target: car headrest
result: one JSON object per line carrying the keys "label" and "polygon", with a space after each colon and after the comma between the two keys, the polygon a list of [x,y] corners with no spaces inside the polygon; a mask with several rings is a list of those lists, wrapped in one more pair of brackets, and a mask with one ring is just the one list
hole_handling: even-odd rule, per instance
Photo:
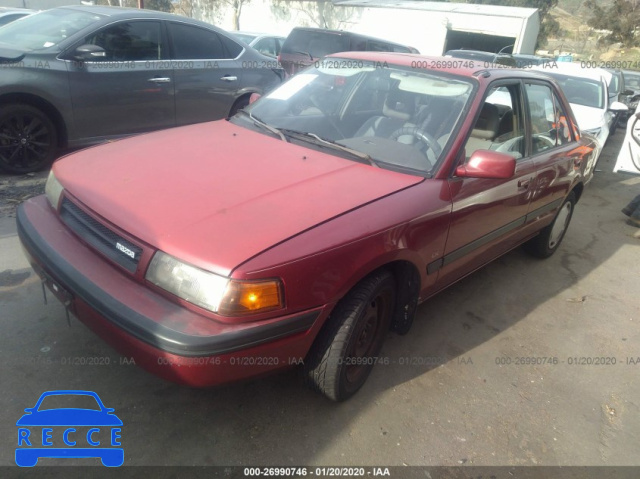
{"label": "car headrest", "polygon": [[493,140],[497,135],[499,127],[499,120],[500,120],[498,107],[490,103],[485,103],[483,106],[474,128],[472,132],[471,136],[489,140]]}
{"label": "car headrest", "polygon": [[416,96],[409,92],[405,92],[398,89],[388,91],[383,107],[383,115],[390,118],[394,118],[407,121],[414,115],[416,107]]}

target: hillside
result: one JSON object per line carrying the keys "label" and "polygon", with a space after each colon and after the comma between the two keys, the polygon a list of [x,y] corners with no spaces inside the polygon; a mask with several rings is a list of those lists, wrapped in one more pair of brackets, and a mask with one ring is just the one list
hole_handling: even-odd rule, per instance
{"label": "hillside", "polygon": [[[635,63],[640,62],[640,49],[636,48],[628,49],[622,49],[615,45],[608,47],[598,46],[598,39],[601,34],[588,26],[587,21],[590,15],[590,11],[584,7],[585,0],[559,0],[558,6],[551,10],[551,14],[560,24],[563,33],[556,38],[550,38],[547,45],[541,53],[547,51],[549,55],[568,54],[573,54],[575,58],[582,60],[595,60],[617,62],[624,62]],[[613,0],[601,0],[597,3],[603,6],[610,5]]]}

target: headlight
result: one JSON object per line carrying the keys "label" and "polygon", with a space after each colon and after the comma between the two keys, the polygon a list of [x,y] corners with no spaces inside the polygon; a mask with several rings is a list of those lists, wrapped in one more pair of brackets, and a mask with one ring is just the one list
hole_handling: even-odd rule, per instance
{"label": "headlight", "polygon": [[238,281],[214,274],[184,263],[165,253],[158,251],[154,256],[146,274],[146,279],[152,283],[189,302],[221,315],[236,316],[259,313],[282,308],[283,304],[282,283],[278,280],[254,281]]}
{"label": "headlight", "polygon": [[53,208],[57,210],[60,198],[61,195],[64,189],[62,185],[58,181],[55,176],[52,169],[48,177],[45,188],[45,193],[49,201]]}

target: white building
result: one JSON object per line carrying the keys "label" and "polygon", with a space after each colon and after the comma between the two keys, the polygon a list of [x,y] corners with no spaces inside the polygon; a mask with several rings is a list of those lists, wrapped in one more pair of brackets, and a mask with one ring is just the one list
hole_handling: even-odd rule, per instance
{"label": "white building", "polygon": [[440,55],[448,50],[463,48],[496,52],[502,51],[513,53],[533,54],[540,26],[540,21],[537,9],[516,7],[440,2],[429,2],[410,0],[345,0],[336,2],[336,5],[348,7],[364,7],[359,20],[349,29],[361,33],[385,38],[415,47],[424,55]]}

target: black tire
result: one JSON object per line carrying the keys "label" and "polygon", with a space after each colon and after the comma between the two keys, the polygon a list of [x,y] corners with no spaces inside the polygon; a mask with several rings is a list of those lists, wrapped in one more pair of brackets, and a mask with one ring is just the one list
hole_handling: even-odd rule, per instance
{"label": "black tire", "polygon": [[30,105],[22,104],[11,104],[0,107],[0,168],[12,173],[26,173],[38,171],[51,164],[55,158],[58,150],[57,143],[57,132],[54,124],[47,115],[40,110]]}
{"label": "black tire", "polygon": [[533,256],[543,259],[550,257],[558,248],[562,241],[570,223],[575,205],[576,199],[574,192],[571,192],[567,197],[558,211],[552,223],[541,231],[538,236],[528,241],[525,245],[525,249]]}
{"label": "black tire", "polygon": [[236,100],[236,101],[232,107],[229,114],[229,118],[234,116],[238,111],[244,108],[248,105],[250,100],[250,96],[244,96]]}
{"label": "black tire", "polygon": [[379,271],[367,277],[352,289],[337,305],[318,336],[305,361],[304,372],[306,383],[312,388],[334,401],[343,401],[354,395],[363,385],[371,372],[390,325],[395,303],[395,279],[389,271]]}
{"label": "black tire", "polygon": [[609,136],[613,136],[615,134],[617,127],[619,123],[621,114],[620,113],[616,113],[614,117],[614,119],[610,128],[609,135]]}

